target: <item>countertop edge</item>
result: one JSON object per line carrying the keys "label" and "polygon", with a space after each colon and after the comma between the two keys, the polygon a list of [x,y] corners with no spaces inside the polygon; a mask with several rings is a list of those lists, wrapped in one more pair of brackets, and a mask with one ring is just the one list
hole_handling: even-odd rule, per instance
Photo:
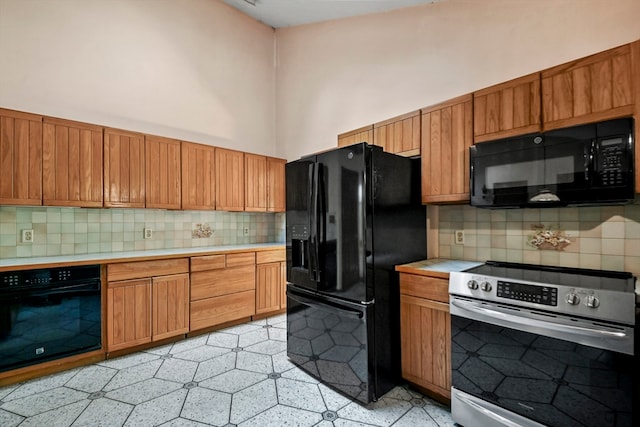
{"label": "countertop edge", "polygon": [[234,253],[252,251],[262,251],[286,248],[284,243],[263,243],[259,244],[235,245],[212,247],[187,248],[107,253],[102,253],[62,256],[13,258],[6,260],[0,260],[0,272],[8,271],[36,269],[86,265],[93,264],[104,264],[165,259],[170,259],[228,253]]}

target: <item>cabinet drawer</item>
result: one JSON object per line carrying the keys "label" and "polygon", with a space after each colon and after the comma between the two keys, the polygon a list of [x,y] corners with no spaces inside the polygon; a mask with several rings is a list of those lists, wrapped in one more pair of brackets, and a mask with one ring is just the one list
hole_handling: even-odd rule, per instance
{"label": "cabinet drawer", "polygon": [[192,331],[251,316],[255,314],[255,291],[251,290],[201,300],[190,303],[190,328]]}
{"label": "cabinet drawer", "polygon": [[284,249],[280,249],[276,250],[272,250],[257,252],[256,255],[256,264],[260,264],[285,261],[286,259],[286,254]]}
{"label": "cabinet drawer", "polygon": [[432,300],[447,303],[449,302],[448,285],[448,280],[412,274],[400,273],[400,293],[403,294]]}
{"label": "cabinet drawer", "polygon": [[251,265],[255,265],[256,261],[255,252],[249,252],[245,253],[235,253],[226,255],[226,266],[227,268],[243,266]]}
{"label": "cabinet drawer", "polygon": [[247,266],[228,269],[193,272],[191,275],[191,301],[249,290],[255,290],[255,266],[251,265]]}
{"label": "cabinet drawer", "polygon": [[214,255],[194,257],[190,257],[191,269],[192,272],[203,271],[217,269],[221,269],[225,268],[225,254],[219,255]]}
{"label": "cabinet drawer", "polygon": [[189,262],[188,258],[180,258],[176,259],[170,259],[147,261],[132,262],[112,264],[107,264],[107,277],[109,281],[115,281],[174,274],[185,273],[189,273]]}

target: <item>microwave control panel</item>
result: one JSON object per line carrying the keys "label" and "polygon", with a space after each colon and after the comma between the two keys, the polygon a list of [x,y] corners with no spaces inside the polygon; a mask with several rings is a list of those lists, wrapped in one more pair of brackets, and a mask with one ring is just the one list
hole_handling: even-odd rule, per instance
{"label": "microwave control panel", "polygon": [[597,168],[601,182],[599,183],[603,186],[616,186],[623,185],[624,181],[625,145],[622,137],[616,137],[598,141],[599,149],[599,153],[597,163]]}

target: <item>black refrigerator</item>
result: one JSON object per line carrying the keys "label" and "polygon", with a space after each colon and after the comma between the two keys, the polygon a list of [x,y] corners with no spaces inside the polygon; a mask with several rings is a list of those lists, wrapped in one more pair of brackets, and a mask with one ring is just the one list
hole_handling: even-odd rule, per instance
{"label": "black refrigerator", "polygon": [[363,404],[375,401],[400,381],[400,348],[399,279],[394,266],[426,258],[426,209],[421,203],[420,160],[407,158],[384,152],[380,147],[361,143],[308,156],[286,164],[287,332],[287,355],[292,362],[325,384]]}

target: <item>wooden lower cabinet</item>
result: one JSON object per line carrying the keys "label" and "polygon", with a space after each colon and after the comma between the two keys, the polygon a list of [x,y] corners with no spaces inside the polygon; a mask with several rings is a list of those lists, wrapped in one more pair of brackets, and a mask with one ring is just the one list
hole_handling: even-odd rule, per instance
{"label": "wooden lower cabinet", "polygon": [[[106,315],[107,337],[106,343],[107,353],[187,333],[189,329],[189,286],[188,259],[145,261],[107,265],[107,304]],[[154,275],[159,273],[158,267],[164,263],[164,270],[176,274]],[[123,280],[111,280],[119,277]]]}
{"label": "wooden lower cabinet", "polygon": [[255,315],[256,256],[255,252],[238,253],[193,257],[191,261],[190,331],[212,327],[223,323],[248,317]]}
{"label": "wooden lower cabinet", "polygon": [[401,369],[403,378],[419,387],[435,398],[444,402],[449,403],[451,396],[450,392],[451,384],[451,336],[449,306],[448,302],[448,280],[401,273],[400,278],[401,352]]}
{"label": "wooden lower cabinet", "polygon": [[256,314],[261,314],[279,311],[286,307],[286,263],[285,259],[286,255],[284,250],[275,250],[271,251],[257,252],[256,283]]}

